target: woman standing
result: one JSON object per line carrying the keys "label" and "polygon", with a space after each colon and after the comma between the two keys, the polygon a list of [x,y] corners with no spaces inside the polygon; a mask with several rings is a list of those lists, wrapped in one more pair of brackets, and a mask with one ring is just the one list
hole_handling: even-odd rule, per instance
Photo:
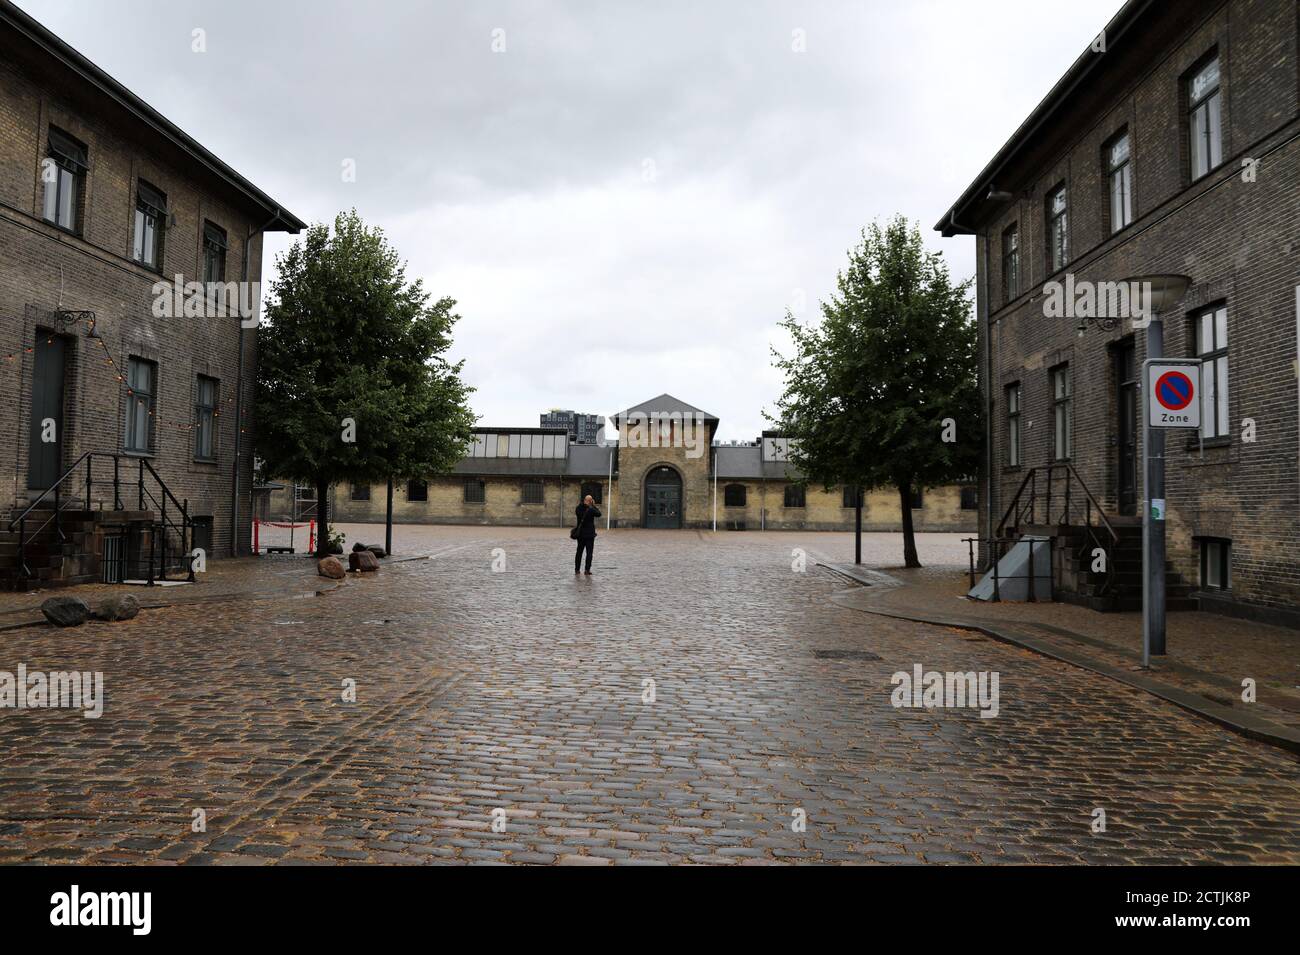
{"label": "woman standing", "polygon": [[595,507],[593,498],[589,493],[575,509],[577,519],[576,532],[577,549],[575,555],[575,575],[579,573],[584,549],[586,554],[585,565],[585,575],[591,575],[594,541],[597,534],[594,521],[602,515],[599,509]]}

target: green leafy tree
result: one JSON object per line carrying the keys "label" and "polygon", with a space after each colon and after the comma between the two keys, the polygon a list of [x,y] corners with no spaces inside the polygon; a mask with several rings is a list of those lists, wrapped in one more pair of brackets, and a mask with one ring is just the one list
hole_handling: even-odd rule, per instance
{"label": "green leafy tree", "polygon": [[978,472],[981,428],[978,383],[978,334],[970,313],[969,282],[953,285],[941,255],[925,250],[919,229],[899,215],[882,226],[874,222],[849,253],[848,267],[839,273],[835,295],[822,304],[820,321],[802,324],[789,313],[781,324],[791,336],[794,352],[786,358],[774,349],[775,365],[785,373],[785,391],[771,420],[791,436],[791,459],[810,481],[829,489],[837,483],[867,489],[890,487],[897,490],[902,518],[905,566],[919,568],[911,510],[913,491],[949,483]]}
{"label": "green leafy tree", "polygon": [[277,260],[278,270],[259,337],[256,446],[266,473],[313,484],[317,490],[318,554],[326,552],[329,486],[341,480],[371,483],[393,475],[415,477],[446,471],[465,453],[474,417],[466,402],[471,390],[460,378],[463,363],[449,363],[445,357],[457,317],[452,299],[444,298],[432,303],[420,280],[407,281],[404,265],[380,229],[368,227],[353,211],[337,215],[333,227],[316,223]]}

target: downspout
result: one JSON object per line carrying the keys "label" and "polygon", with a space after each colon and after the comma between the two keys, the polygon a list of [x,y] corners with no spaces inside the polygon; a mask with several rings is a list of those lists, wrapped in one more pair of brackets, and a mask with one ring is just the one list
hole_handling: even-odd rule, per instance
{"label": "downspout", "polygon": [[993,523],[994,511],[994,454],[992,436],[993,403],[991,377],[992,367],[991,328],[988,323],[988,312],[989,243],[987,234],[982,234],[976,230],[957,223],[954,210],[949,213],[949,223],[955,229],[975,236],[978,245],[982,244],[982,263],[977,269],[978,275],[976,311],[978,327],[984,338],[982,388],[985,411],[984,420],[985,471],[986,475],[985,502],[986,509],[985,536],[991,540],[994,535]]}
{"label": "downspout", "polygon": [[[242,410],[244,362],[244,316],[240,315],[239,320],[235,407],[235,439],[231,506],[232,520],[231,557],[238,557],[240,478],[240,459],[242,452]],[[247,287],[250,264],[250,245],[253,237],[262,233],[273,224],[281,219],[281,210],[277,206],[275,215],[257,230],[249,230],[243,243],[241,267],[241,290],[239,300],[242,301],[243,289]],[[260,296],[256,307],[260,312]],[[322,528],[320,533],[326,533],[328,529]]]}

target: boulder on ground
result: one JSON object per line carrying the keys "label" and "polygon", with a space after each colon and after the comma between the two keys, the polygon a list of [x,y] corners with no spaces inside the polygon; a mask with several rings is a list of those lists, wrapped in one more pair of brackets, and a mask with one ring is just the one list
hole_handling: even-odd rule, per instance
{"label": "boulder on ground", "polygon": [[368,549],[367,545],[359,541],[354,544],[352,548],[352,552],[359,552]]}
{"label": "boulder on ground", "polygon": [[99,605],[95,613],[98,619],[108,621],[120,621],[132,619],[139,613],[140,606],[136,597],[130,593],[111,596],[103,600]]}
{"label": "boulder on ground", "polygon": [[355,551],[349,555],[349,569],[353,571],[364,572],[374,572],[379,570],[380,566],[378,560],[373,553],[368,550],[363,550],[359,551]]}
{"label": "boulder on ground", "polygon": [[41,611],[48,621],[59,627],[69,627],[83,625],[91,615],[88,605],[79,598],[67,596],[55,596],[47,599],[41,604]]}
{"label": "boulder on ground", "polygon": [[318,560],[318,574],[325,577],[338,580],[344,579],[346,573],[340,561],[335,556],[329,556]]}
{"label": "boulder on ground", "polygon": [[381,559],[387,556],[386,549],[381,545],[376,544],[372,545],[369,545],[365,548],[377,558]]}

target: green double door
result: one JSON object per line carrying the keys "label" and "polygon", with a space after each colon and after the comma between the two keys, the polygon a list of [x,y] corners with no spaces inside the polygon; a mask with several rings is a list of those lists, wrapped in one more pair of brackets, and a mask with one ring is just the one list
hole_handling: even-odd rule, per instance
{"label": "green double door", "polygon": [[682,490],[680,476],[672,468],[657,468],[647,476],[645,484],[645,527],[675,529],[681,527],[681,508]]}

